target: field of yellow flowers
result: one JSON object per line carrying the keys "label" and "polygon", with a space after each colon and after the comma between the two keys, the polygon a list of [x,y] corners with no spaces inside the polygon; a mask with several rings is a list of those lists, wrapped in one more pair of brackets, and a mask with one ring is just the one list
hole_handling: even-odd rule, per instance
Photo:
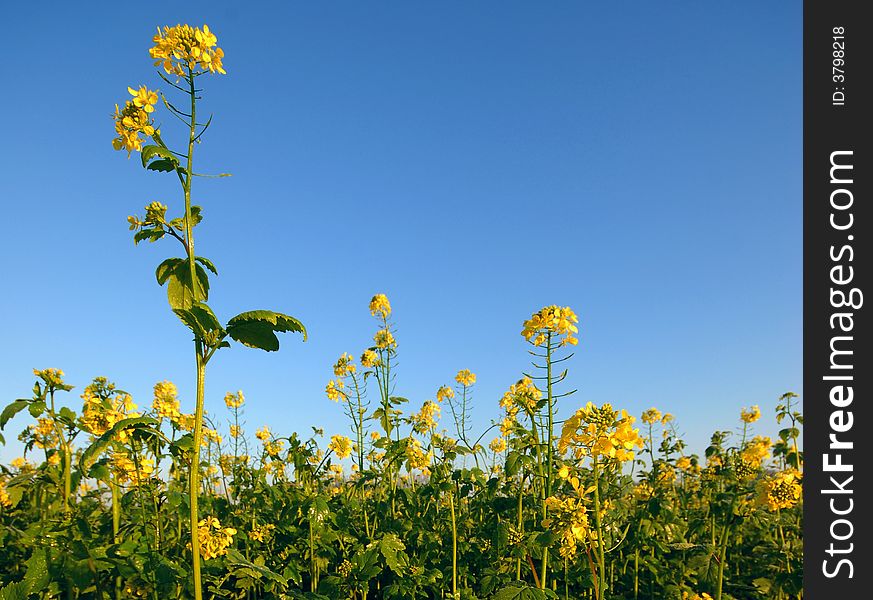
{"label": "field of yellow flowers", "polygon": [[[495,400],[493,426],[474,432],[469,414],[477,375],[465,368],[421,404],[396,395],[398,341],[389,298],[377,293],[369,303],[375,335],[360,355],[340,355],[324,393],[348,419],[348,435],[325,436],[318,428],[308,438],[264,428],[245,430],[243,391],[226,393],[226,416],[204,414],[206,368],[214,354],[234,343],[267,351],[279,350],[278,333],[307,334],[303,324],[287,314],[265,310],[244,311],[223,323],[208,305],[213,262],[195,253],[194,230],[203,220],[202,209],[191,202],[195,151],[211,121],[198,116],[202,77],[224,74],[223,53],[210,29],[179,25],[158,30],[149,54],[165,86],[182,101],[146,86],[131,87],[123,108],[116,105],[114,149],[140,153],[143,168],[178,179],[180,196],[175,218],[167,205],[154,202],[128,221],[136,241],[176,240],[182,251],[159,264],[155,278],[166,289],[170,308],[192,335],[197,395],[182,402],[172,381],[156,382],[152,399],[135,399],[101,376],[74,393],[61,369],[37,369],[31,396],[11,402],[0,415],[0,430],[19,412],[34,419],[19,436],[25,455],[0,468],[0,600],[36,598],[437,599],[655,599],[802,598],[801,415],[796,394],[786,393],[773,404],[782,429],[776,441],[754,433],[760,407],[745,408],[727,430],[715,432],[703,457],[687,452],[674,416],[652,408],[637,416],[609,404],[576,406],[565,382],[578,334],[578,317],[570,307],[547,306],[520,320],[520,340],[532,357],[532,368]],[[154,126],[157,106],[184,122],[180,144]]]}

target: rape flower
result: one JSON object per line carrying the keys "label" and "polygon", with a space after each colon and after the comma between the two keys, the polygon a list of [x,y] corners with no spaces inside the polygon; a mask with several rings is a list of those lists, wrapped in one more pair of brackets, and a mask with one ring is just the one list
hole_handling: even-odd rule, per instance
{"label": "rape flower", "polygon": [[154,385],[154,397],[152,407],[159,418],[167,418],[173,421],[178,420],[181,414],[177,388],[171,381],[162,381]]}
{"label": "rape flower", "polygon": [[515,429],[516,421],[511,417],[506,417],[501,421],[500,428],[501,432],[501,436],[506,436]]}
{"label": "rape flower", "polygon": [[431,452],[425,453],[422,448],[420,443],[417,439],[409,438],[406,448],[407,468],[410,472],[414,469],[424,469],[430,465],[430,462],[433,456]]}
{"label": "rape flower", "polygon": [[650,425],[656,423],[662,419],[662,415],[659,410],[653,407],[643,412],[641,416],[641,420],[645,423]]}
{"label": "rape flower", "polygon": [[227,548],[233,543],[233,536],[237,533],[236,529],[228,527],[222,528],[218,519],[214,517],[208,517],[198,522],[198,537],[201,555],[205,559],[209,559],[221,556],[227,553]]}
{"label": "rape flower", "polygon": [[692,465],[691,458],[683,456],[676,460],[676,468],[685,471],[691,469]]}
{"label": "rape flower", "polygon": [[266,441],[270,439],[271,433],[268,426],[264,426],[256,431],[256,438],[262,441]]}
{"label": "rape flower", "polygon": [[32,469],[33,465],[26,459],[22,457],[17,457],[11,461],[10,466],[18,470],[23,472]]}
{"label": "rape flower", "polygon": [[232,438],[237,438],[242,434],[242,430],[241,426],[237,425],[230,425],[230,434]]}
{"label": "rape flower", "polygon": [[760,419],[761,413],[758,405],[753,405],[750,410],[742,409],[741,414],[741,420],[745,423],[750,424],[755,422]]}
{"label": "rape flower", "polygon": [[260,542],[263,542],[270,537],[275,529],[275,524],[265,524],[259,526],[257,525],[252,528],[248,535],[250,539],[256,540]]}
{"label": "rape flower", "polygon": [[579,332],[575,324],[578,323],[578,316],[568,307],[560,307],[552,305],[543,308],[532,315],[532,317],[524,322],[521,334],[535,346],[541,346],[546,340],[549,335],[564,336],[559,345],[577,345],[579,340],[573,335]]}
{"label": "rape flower", "polygon": [[514,417],[518,413],[519,409],[523,409],[529,415],[533,414],[537,409],[537,405],[541,398],[541,394],[538,388],[537,389],[530,377],[525,377],[509,387],[509,391],[505,392],[499,403],[509,417]]}
{"label": "rape flower", "polygon": [[441,403],[446,400],[450,400],[455,397],[455,393],[453,389],[449,387],[444,385],[439,388],[436,395],[437,401]]}
{"label": "rape flower", "polygon": [[368,350],[363,351],[360,361],[363,366],[367,368],[373,368],[381,365],[381,361],[376,353],[372,350]]}
{"label": "rape flower", "polygon": [[327,449],[334,451],[338,458],[343,459],[348,458],[352,452],[352,442],[348,437],[340,435],[333,435]]}
{"label": "rape flower", "polygon": [[53,420],[46,417],[42,417],[37,420],[37,425],[31,425],[29,429],[34,437],[34,444],[39,448],[44,449],[48,449],[56,447],[59,439],[57,433]]}
{"label": "rape flower", "polygon": [[770,457],[770,448],[772,444],[771,439],[766,436],[755,436],[752,440],[748,442],[746,446],[741,453],[741,458],[755,467],[759,467],[766,458]]}
{"label": "rape flower", "polygon": [[662,425],[666,425],[674,420],[675,416],[670,413],[665,413],[661,419]]}
{"label": "rape flower", "polygon": [[396,340],[388,328],[382,329],[376,332],[374,336],[374,340],[377,348],[385,350],[396,347]]}
{"label": "rape flower", "polygon": [[493,452],[497,453],[501,453],[505,451],[507,447],[506,440],[502,437],[496,437],[489,443],[489,447]]}
{"label": "rape flower", "polygon": [[[114,150],[127,150],[129,158],[132,151],[142,151],[143,140],[139,135],[152,136],[157,132],[149,115],[154,110],[151,104],[145,104],[150,110],[136,105],[136,101],[143,102],[139,97],[139,93],[128,88],[135,96],[135,100],[128,100],[121,110],[116,103],[113,118],[115,122],[115,131],[117,136],[112,143]],[[156,92],[151,92],[142,87],[147,101],[154,95],[156,101]]]}
{"label": "rape flower", "polygon": [[228,392],[225,396],[224,400],[227,408],[231,409],[235,409],[240,408],[243,404],[245,400],[244,396],[241,390],[240,390],[235,394]]}
{"label": "rape flower", "polygon": [[387,297],[385,294],[376,294],[371,300],[369,307],[372,316],[380,316],[383,320],[387,320],[391,313],[391,307]]}
{"label": "rape flower", "polygon": [[586,508],[579,498],[569,497],[563,500],[554,495],[546,499],[546,506],[549,516],[542,520],[542,526],[556,534],[560,542],[559,553],[562,558],[572,559],[576,554],[579,542],[587,546],[590,533],[588,516]]}
{"label": "rape flower", "polygon": [[0,506],[8,508],[12,506],[11,498],[9,495],[4,481],[0,479]]}
{"label": "rape flower", "polygon": [[150,113],[154,111],[154,106],[158,100],[158,95],[156,91],[148,90],[146,86],[141,86],[139,89],[133,89],[132,87],[128,87],[128,91],[133,97],[132,101],[135,107],[142,109],[145,113]]}
{"label": "rape flower", "polygon": [[622,461],[632,460],[634,456],[633,447],[643,448],[643,441],[638,430],[632,427],[635,419],[624,410],[619,413],[608,403],[598,407],[589,401],[586,406],[580,409],[564,423],[558,445],[561,453],[573,445],[577,458],[587,455]]}
{"label": "rape flower", "polygon": [[345,399],[347,394],[343,391],[344,385],[343,381],[338,379],[337,381],[330,380],[325,389],[327,397],[331,400],[337,402],[341,399]]}
{"label": "rape flower", "polygon": [[456,374],[455,380],[461,385],[467,387],[472,386],[476,381],[476,375],[467,369],[462,369]]}
{"label": "rape flower", "polygon": [[440,406],[434,402],[428,399],[423,405],[419,413],[411,415],[410,419],[414,431],[418,433],[423,433],[434,430],[437,426],[441,411]]}
{"label": "rape flower", "polygon": [[71,386],[67,386],[63,381],[64,373],[62,370],[49,368],[40,370],[36,369],[33,369],[33,374],[42,380],[46,386],[61,389],[72,389]]}
{"label": "rape flower", "polygon": [[154,46],[149,51],[151,58],[156,59],[153,66],[162,66],[166,73],[183,77],[199,68],[204,72],[227,74],[223,67],[224,51],[217,46],[217,39],[206,24],[202,29],[185,24],[172,27],[166,26],[155,35],[153,39]]}
{"label": "rape flower", "polygon": [[284,448],[284,440],[275,440],[273,441],[268,441],[264,443],[264,448],[266,453],[272,457],[277,457],[281,453]]}
{"label": "rape flower", "polygon": [[129,483],[137,485],[149,479],[154,474],[154,459],[139,457],[135,460],[123,451],[117,451],[112,454],[110,461],[110,465],[114,473],[119,484],[123,485]]}
{"label": "rape flower", "polygon": [[761,481],[758,488],[758,502],[772,512],[782,509],[787,509],[792,507],[800,501],[802,494],[802,485],[799,472],[792,470],[787,470],[778,473]]}
{"label": "rape flower", "polygon": [[347,353],[343,353],[334,365],[334,373],[336,377],[344,377],[355,373],[356,367],[353,361],[353,357]]}

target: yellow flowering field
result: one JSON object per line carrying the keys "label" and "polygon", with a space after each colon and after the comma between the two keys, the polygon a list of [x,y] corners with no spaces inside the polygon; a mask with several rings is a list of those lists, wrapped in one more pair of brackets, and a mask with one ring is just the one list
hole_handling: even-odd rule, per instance
{"label": "yellow flowering field", "polygon": [[[113,114],[115,150],[139,158],[143,168],[179,183],[177,202],[172,207],[156,201],[128,220],[134,242],[163,243],[179,252],[157,265],[156,282],[165,288],[170,309],[191,335],[196,394],[182,399],[173,381],[155,381],[152,398],[134,398],[104,376],[72,385],[59,368],[35,368],[33,389],[1,411],[0,430],[18,413],[32,420],[18,435],[25,455],[0,466],[0,600],[36,598],[431,599],[752,599],[802,597],[802,453],[799,444],[803,419],[796,394],[785,393],[768,407],[750,406],[713,434],[703,456],[689,451],[679,432],[680,417],[651,408],[638,415],[610,403],[577,405],[566,381],[580,333],[579,318],[571,307],[550,305],[518,318],[518,352],[529,351],[532,366],[493,400],[492,425],[476,431],[470,413],[477,380],[475,370],[461,369],[421,402],[396,395],[399,335],[388,296],[377,292],[368,303],[374,334],[364,347],[338,357],[323,393],[347,421],[347,432],[328,436],[315,427],[310,436],[245,425],[245,392],[226,392],[227,428],[203,411],[207,369],[216,352],[238,345],[268,351],[279,350],[279,332],[305,340],[306,328],[296,317],[270,310],[250,310],[224,320],[209,307],[210,279],[218,267],[195,251],[195,230],[204,220],[202,208],[192,203],[195,153],[211,123],[197,110],[207,78],[226,75],[217,35],[206,26],[176,25],[159,29],[148,52],[161,81],[158,88],[138,83],[121,92]],[[775,441],[755,431],[763,410],[773,410],[782,428]]]}

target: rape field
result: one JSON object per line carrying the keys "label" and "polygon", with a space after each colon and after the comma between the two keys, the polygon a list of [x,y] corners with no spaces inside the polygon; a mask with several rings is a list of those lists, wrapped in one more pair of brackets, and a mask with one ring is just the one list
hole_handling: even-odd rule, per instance
{"label": "rape field", "polygon": [[[771,405],[782,428],[775,441],[754,432],[762,410],[752,405],[714,434],[702,457],[686,450],[676,416],[652,408],[637,416],[609,404],[576,406],[566,380],[579,333],[579,319],[571,307],[547,306],[519,318],[519,352],[529,351],[532,363],[494,404],[493,426],[474,432],[470,414],[477,374],[462,369],[421,404],[397,395],[398,332],[388,297],[377,293],[368,304],[375,334],[367,347],[338,357],[324,394],[348,420],[348,435],[306,434],[243,428],[246,400],[242,390],[225,394],[226,415],[205,415],[204,392],[208,366],[215,353],[236,344],[267,351],[279,350],[279,332],[306,337],[305,325],[291,315],[267,310],[246,311],[223,322],[208,305],[214,263],[195,252],[194,232],[204,213],[192,200],[195,151],[212,122],[198,113],[204,78],[225,74],[224,54],[210,28],[181,25],[160,29],[149,52],[166,92],[131,86],[123,104],[115,106],[113,148],[140,157],[143,168],[179,180],[177,207],[154,202],[128,221],[135,242],[179,242],[182,255],[161,261],[155,274],[175,315],[192,334],[196,397],[181,400],[173,382],[155,382],[153,398],[133,398],[104,376],[74,387],[57,368],[35,369],[32,395],[11,402],[0,415],[0,429],[19,413],[34,419],[19,436],[26,454],[0,469],[0,600],[35,598],[276,598],[637,599],[802,598],[802,416],[796,394],[786,392]],[[156,111],[183,123],[173,134],[155,127]]]}

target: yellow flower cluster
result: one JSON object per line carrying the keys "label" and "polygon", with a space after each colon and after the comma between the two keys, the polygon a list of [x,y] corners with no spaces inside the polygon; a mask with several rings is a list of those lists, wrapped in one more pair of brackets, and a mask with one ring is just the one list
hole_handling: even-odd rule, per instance
{"label": "yellow flower cluster", "polygon": [[284,449],[284,441],[282,440],[264,441],[264,449],[266,453],[272,457],[277,457]]}
{"label": "yellow flower cluster", "polygon": [[662,420],[662,415],[658,409],[653,407],[643,412],[641,416],[641,420],[645,423],[650,425],[658,422]]}
{"label": "yellow flower cluster", "polygon": [[143,140],[139,135],[153,136],[156,131],[150,116],[158,99],[158,91],[152,91],[143,86],[138,89],[128,88],[128,92],[133,96],[132,100],[127,100],[122,110],[116,103],[113,118],[115,122],[115,131],[117,136],[112,143],[114,150],[127,150],[129,158],[131,151],[142,151]]}
{"label": "yellow flower cluster", "polygon": [[572,445],[576,457],[580,458],[587,455],[596,458],[614,459],[621,462],[634,459],[633,447],[643,448],[643,441],[639,434],[639,430],[632,427],[635,419],[624,410],[620,414],[608,403],[599,408],[589,401],[586,406],[580,409],[564,423],[558,449],[563,452]]}
{"label": "yellow flower cluster", "polygon": [[59,440],[53,419],[46,417],[41,417],[37,419],[37,424],[28,426],[28,431],[33,437],[34,443],[38,448],[45,449],[53,448],[57,446]]}
{"label": "yellow flower cluster", "polygon": [[691,593],[684,591],[682,595],[682,600],[713,600],[712,596],[705,592],[699,594],[695,593]]}
{"label": "yellow flower cluster", "polygon": [[746,446],[741,453],[741,459],[756,467],[760,467],[764,460],[770,456],[770,448],[772,444],[771,439],[766,436],[755,436]]}
{"label": "yellow flower cluster", "polygon": [[224,400],[227,408],[232,409],[238,409],[243,405],[245,400],[243,392],[240,390],[235,394],[229,391],[225,396]]}
{"label": "yellow flower cluster", "polygon": [[12,506],[12,502],[7,490],[5,483],[1,478],[0,480],[0,506],[8,508]]}
{"label": "yellow flower cluster", "polygon": [[171,381],[160,381],[153,387],[154,397],[152,407],[156,415],[160,418],[166,418],[175,422],[180,418],[181,414],[177,387]]}
{"label": "yellow flower cluster", "polygon": [[44,382],[46,386],[57,388],[65,386],[63,381],[64,373],[62,370],[49,368],[40,370],[36,369],[33,370],[33,374]]}
{"label": "yellow flower cluster", "polygon": [[185,25],[178,25],[173,27],[166,26],[153,37],[154,46],[149,51],[151,58],[156,59],[154,65],[163,67],[166,73],[183,77],[199,68],[204,72],[208,72],[226,74],[222,64],[224,53],[222,49],[217,46],[217,39],[206,24],[202,29]]}
{"label": "yellow flower cluster", "polygon": [[328,445],[328,449],[333,451],[339,459],[343,459],[347,458],[351,455],[353,447],[351,440],[347,437],[339,434],[331,436],[331,440]]}
{"label": "yellow flower cluster", "polygon": [[440,387],[437,391],[436,396],[438,402],[442,403],[443,401],[452,399],[455,397],[455,393],[453,389],[445,385]]}
{"label": "yellow flower cluster", "polygon": [[746,410],[745,408],[741,410],[741,420],[745,423],[750,424],[755,422],[759,420],[761,416],[761,413],[758,405],[753,405],[750,409]]}
{"label": "yellow flower cluster", "polygon": [[275,524],[266,524],[261,526],[256,525],[251,529],[248,535],[249,538],[261,542],[263,542],[270,537],[275,529]]}
{"label": "yellow flower cluster", "polygon": [[372,350],[368,350],[363,351],[360,361],[362,365],[366,368],[373,368],[381,365],[381,361],[376,353]]}
{"label": "yellow flower cluster", "polygon": [[635,500],[642,502],[647,502],[654,496],[654,490],[650,484],[645,481],[641,481],[633,488],[633,496]]}
{"label": "yellow flower cluster", "polygon": [[227,553],[227,548],[233,543],[233,536],[237,533],[236,529],[228,527],[222,528],[218,519],[214,517],[208,517],[198,522],[198,536],[201,556],[205,559],[209,559],[221,556]]}
{"label": "yellow flower cluster", "polygon": [[778,473],[761,481],[758,490],[758,502],[772,512],[782,509],[787,509],[792,507],[800,501],[802,494],[802,484],[800,474],[792,469]]}
{"label": "yellow flower cluster", "polygon": [[336,377],[343,377],[351,375],[356,372],[356,367],[353,362],[353,358],[349,353],[345,353],[339,357],[339,358],[333,367],[334,373]]}
{"label": "yellow flower cluster", "polygon": [[374,336],[374,340],[377,348],[384,350],[396,347],[396,341],[389,328],[378,330]]}
{"label": "yellow flower cluster", "polygon": [[461,369],[457,374],[455,378],[458,384],[467,387],[472,386],[476,381],[476,375],[467,369]]}
{"label": "yellow flower cluster", "polygon": [[559,553],[561,557],[571,559],[576,555],[578,543],[587,544],[590,533],[587,510],[579,498],[571,497],[562,499],[552,496],[546,499],[546,509],[549,516],[542,521],[542,525],[557,535],[560,541]]}
{"label": "yellow flower cluster", "polygon": [[489,447],[493,452],[497,453],[501,453],[505,451],[507,447],[506,441],[504,437],[496,437],[489,443]]}
{"label": "yellow flower cluster", "polygon": [[425,453],[421,446],[421,444],[417,439],[409,438],[406,449],[407,469],[411,471],[414,469],[424,469],[429,466],[432,458],[432,452]]}
{"label": "yellow flower cluster", "polygon": [[532,315],[531,319],[525,321],[521,335],[536,346],[542,345],[550,335],[564,336],[560,345],[575,345],[579,342],[575,336],[579,328],[574,324],[578,323],[578,316],[568,307],[559,307],[554,305],[543,308]]}
{"label": "yellow flower cluster", "polygon": [[410,416],[410,420],[414,431],[418,433],[423,433],[435,430],[441,413],[440,407],[435,401],[428,400],[422,406],[420,412]]}
{"label": "yellow flower cluster", "polygon": [[[81,428],[95,436],[102,435],[117,423],[126,418],[141,416],[136,412],[137,406],[130,395],[122,392],[117,392],[109,398],[101,397],[101,388],[110,392],[114,391],[114,386],[107,383],[106,378],[99,377],[84,389],[81,397],[83,401],[83,408],[80,422]],[[123,442],[127,440],[127,432],[123,431],[118,434],[118,439]]]}
{"label": "yellow flower cluster", "polygon": [[232,438],[237,438],[242,434],[242,430],[241,426],[237,425],[230,425],[229,432]]}
{"label": "yellow flower cluster", "polygon": [[341,399],[347,398],[347,394],[343,391],[344,385],[343,381],[338,379],[337,381],[330,380],[325,389],[326,394],[329,399],[337,403]]}
{"label": "yellow flower cluster", "polygon": [[499,403],[506,413],[508,417],[515,418],[519,410],[523,409],[527,414],[531,415],[536,411],[537,405],[541,398],[541,394],[534,384],[531,378],[525,377],[509,387],[509,391],[505,392]]}
{"label": "yellow flower cluster", "polygon": [[693,466],[692,462],[690,458],[685,456],[683,456],[676,460],[675,467],[683,471],[687,471],[692,470]]}
{"label": "yellow flower cluster", "polygon": [[257,430],[255,435],[257,439],[261,440],[263,442],[267,441],[271,438],[271,433],[267,425],[262,427],[262,428]]}
{"label": "yellow flower cluster", "polygon": [[369,308],[372,316],[378,316],[384,320],[387,320],[391,313],[391,308],[389,300],[385,294],[377,294],[370,300]]}
{"label": "yellow flower cluster", "polygon": [[127,454],[120,451],[115,451],[111,457],[110,464],[119,484],[123,485],[128,484],[137,485],[146,481],[154,474],[154,460],[140,457],[135,460]]}

